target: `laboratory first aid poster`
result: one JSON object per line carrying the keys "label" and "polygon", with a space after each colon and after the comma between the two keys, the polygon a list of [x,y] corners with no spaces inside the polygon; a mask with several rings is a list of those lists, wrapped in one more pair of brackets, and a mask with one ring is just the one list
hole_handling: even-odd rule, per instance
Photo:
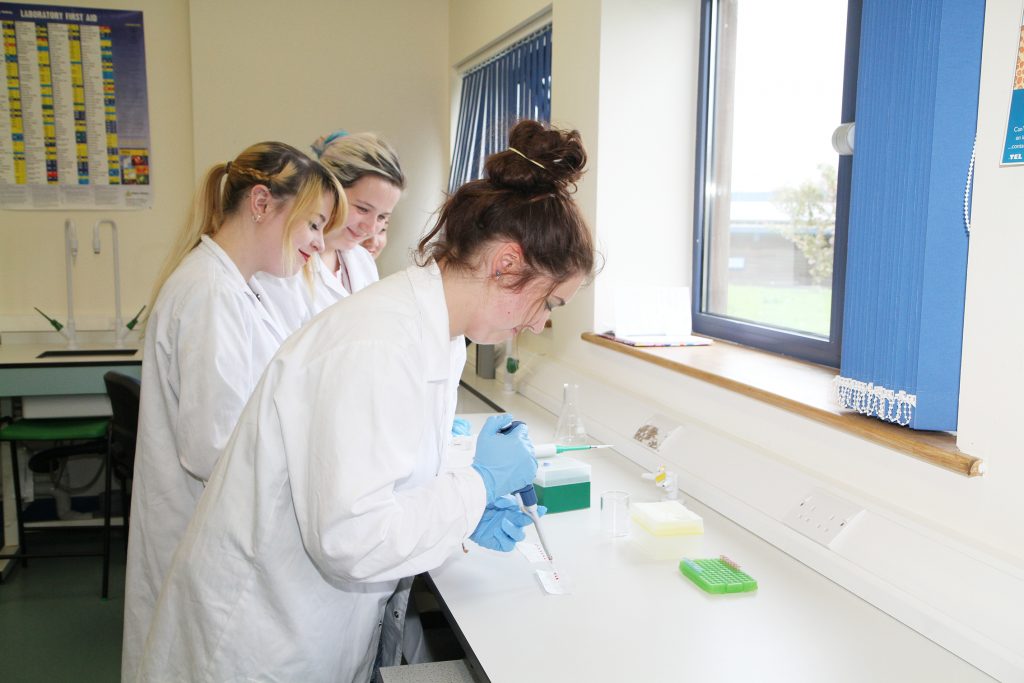
{"label": "laboratory first aid poster", "polygon": [[1001,165],[1011,165],[1024,164],[1024,15],[1022,19],[1019,35],[1017,56],[1007,129],[1004,151]]}
{"label": "laboratory first aid poster", "polygon": [[142,12],[19,4],[0,2],[5,62],[4,87],[0,88],[0,209],[138,209],[151,207],[150,138]]}

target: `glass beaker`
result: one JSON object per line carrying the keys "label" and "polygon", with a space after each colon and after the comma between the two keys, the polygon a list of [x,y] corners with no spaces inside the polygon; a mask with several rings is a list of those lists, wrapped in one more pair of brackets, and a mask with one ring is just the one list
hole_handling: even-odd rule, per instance
{"label": "glass beaker", "polygon": [[586,430],[579,411],[578,396],[579,385],[566,383],[563,387],[563,402],[554,437],[555,443],[563,445],[582,444],[586,442]]}
{"label": "glass beaker", "polygon": [[628,536],[630,529],[630,495],[627,491],[604,491],[600,497],[601,526],[604,534],[613,537],[619,537]]}

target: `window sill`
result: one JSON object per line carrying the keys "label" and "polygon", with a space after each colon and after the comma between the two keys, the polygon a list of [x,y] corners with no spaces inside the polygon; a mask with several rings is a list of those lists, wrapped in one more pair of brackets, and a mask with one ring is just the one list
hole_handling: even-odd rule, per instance
{"label": "window sill", "polygon": [[983,460],[962,452],[956,447],[956,437],[952,433],[915,431],[839,408],[832,398],[832,382],[837,373],[835,369],[811,364],[719,341],[708,347],[656,348],[635,348],[588,332],[581,335],[583,340],[750,397],[874,442],[959,474],[973,477],[985,473]]}

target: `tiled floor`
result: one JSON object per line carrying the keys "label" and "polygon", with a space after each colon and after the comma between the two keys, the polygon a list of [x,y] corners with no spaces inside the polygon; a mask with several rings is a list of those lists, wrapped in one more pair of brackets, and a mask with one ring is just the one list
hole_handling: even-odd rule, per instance
{"label": "tiled floor", "polygon": [[[113,537],[109,597],[105,600],[100,597],[102,566],[102,557],[31,559],[27,567],[16,566],[0,587],[0,681],[18,683],[81,681],[91,683],[115,682],[119,680],[125,559],[123,537],[118,529]],[[89,551],[99,546],[99,535],[93,530],[77,530],[73,532],[48,532],[45,536],[33,535],[33,551],[45,552],[59,548]]]}

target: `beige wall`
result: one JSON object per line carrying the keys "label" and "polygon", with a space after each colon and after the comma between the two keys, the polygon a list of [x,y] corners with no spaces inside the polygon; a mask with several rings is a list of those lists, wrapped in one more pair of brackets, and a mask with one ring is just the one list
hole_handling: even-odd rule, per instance
{"label": "beige wall", "polygon": [[960,448],[980,455],[992,453],[1003,454],[993,465],[993,475],[1003,477],[1016,474],[1018,485],[1024,484],[1024,450],[1015,429],[1021,413],[1018,389],[1024,382],[1024,359],[1020,341],[1024,336],[1024,308],[1019,303],[1020,292],[1024,292],[1024,272],[1020,260],[1024,252],[1024,233],[1021,229],[1020,193],[1024,183],[1024,166],[1001,168],[998,164],[1006,135],[1007,117],[1022,4],[1017,0],[987,0],[977,148],[977,159],[969,258],[960,419]]}
{"label": "beige wall", "polygon": [[661,285],[690,286],[692,252],[689,225],[692,221],[696,116],[694,97],[697,88],[699,41],[690,38],[699,19],[699,3],[674,0],[635,0],[631,2],[605,2],[602,9],[601,36],[599,120],[601,163],[597,231],[601,249],[608,255],[606,266],[594,288],[596,329],[605,330],[614,328],[614,293],[617,286]]}
{"label": "beige wall", "polygon": [[[151,210],[110,212],[46,211],[0,211],[0,333],[50,328],[31,308],[35,305],[62,321],[66,318],[63,233],[64,220],[71,217],[78,225],[80,250],[75,272],[75,310],[79,330],[100,329],[111,324],[113,313],[112,264],[109,247],[98,257],[89,248],[91,225],[99,218],[111,217],[118,223],[121,243],[122,308],[126,317],[147,301],[155,275],[187,211],[197,178],[213,163],[231,158],[247,145],[265,139],[280,139],[306,151],[317,136],[337,129],[377,131],[398,149],[409,184],[392,220],[390,244],[379,265],[385,274],[406,265],[410,251],[441,200],[447,176],[449,122],[448,9],[446,0],[308,1],[287,5],[287,18],[280,3],[263,0],[140,0],[130,5],[144,14],[151,123],[154,204]],[[124,3],[96,1],[91,6],[121,8]]]}
{"label": "beige wall", "polygon": [[383,275],[408,263],[408,249],[413,246],[439,202],[446,179],[449,117],[447,94],[448,9],[446,0],[359,0],[280,3],[270,0],[191,0],[195,170],[201,175],[212,163],[226,161],[251,143],[273,138],[306,150],[318,136],[343,128],[351,132],[366,130],[382,134],[397,148],[409,185],[392,218],[388,248],[379,262]]}
{"label": "beige wall", "polygon": [[552,3],[541,0],[522,0],[518,2],[509,2],[505,0],[450,0],[449,66],[455,67],[494,43],[535,16],[550,9]]}
{"label": "beige wall", "polygon": [[[93,255],[90,245],[92,224],[100,218],[112,218],[118,224],[121,254],[122,306],[126,319],[147,301],[155,271],[163,259],[170,236],[179,227],[192,192],[192,142],[188,7],[187,0],[134,0],[129,8],[143,11],[152,151],[153,208],[139,211],[0,211],[0,332],[51,328],[32,310],[35,305],[60,320],[66,319],[63,225],[68,217],[77,224],[80,247],[75,274],[75,305],[79,329],[102,327],[112,323],[114,305],[112,260],[108,230],[101,234],[105,244],[102,254]],[[92,0],[89,7],[123,9],[127,4],[116,0]]]}

